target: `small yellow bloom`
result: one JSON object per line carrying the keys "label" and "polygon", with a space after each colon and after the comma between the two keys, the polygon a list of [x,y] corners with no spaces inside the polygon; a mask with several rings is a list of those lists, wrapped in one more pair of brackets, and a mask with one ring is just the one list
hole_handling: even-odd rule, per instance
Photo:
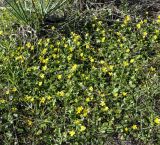
{"label": "small yellow bloom", "polygon": [[127,127],[124,129],[127,133],[128,132],[128,128]]}
{"label": "small yellow bloom", "polygon": [[157,18],[160,19],[160,15],[159,14]]}
{"label": "small yellow bloom", "polygon": [[141,28],[141,24],[139,23],[136,25],[137,29],[140,29]]}
{"label": "small yellow bloom", "polygon": [[4,99],[0,99],[0,103],[2,103],[2,104],[6,102]]}
{"label": "small yellow bloom", "polygon": [[27,124],[30,126],[32,126],[33,122],[31,120],[27,120]]}
{"label": "small yellow bloom", "polygon": [[15,87],[11,90],[14,92],[18,91],[17,90],[17,88]]}
{"label": "small yellow bloom", "polygon": [[42,73],[40,75],[41,80],[42,79],[46,76]]}
{"label": "small yellow bloom", "polygon": [[104,43],[106,39],[104,36],[101,40],[102,43]]}
{"label": "small yellow bloom", "polygon": [[46,99],[51,100],[52,97],[50,95],[46,97],[48,98]]}
{"label": "small yellow bloom", "polygon": [[60,80],[62,79],[62,75],[60,74],[56,76],[58,77],[57,78]]}
{"label": "small yellow bloom", "polygon": [[134,130],[138,129],[137,125],[133,125],[132,128]]}
{"label": "small yellow bloom", "polygon": [[130,51],[130,49],[126,49],[126,53],[129,53]]}
{"label": "small yellow bloom", "polygon": [[123,65],[124,67],[129,66],[129,63],[127,61],[123,61]]}
{"label": "small yellow bloom", "polygon": [[144,39],[147,35],[147,32],[143,32],[143,37]]}
{"label": "small yellow bloom", "polygon": [[91,85],[89,88],[89,91],[93,92],[91,91],[93,91],[93,87]]}
{"label": "small yellow bloom", "polygon": [[29,42],[27,42],[26,47],[30,48],[31,47],[31,43]]}
{"label": "small yellow bloom", "polygon": [[122,95],[125,96],[128,94],[126,92],[122,92]]}
{"label": "small yellow bloom", "polygon": [[101,101],[100,105],[103,106],[105,106],[106,105],[104,101]]}
{"label": "small yellow bloom", "polygon": [[71,137],[75,135],[75,131],[73,130],[71,131],[69,131],[69,133]]}
{"label": "small yellow bloom", "polygon": [[80,124],[80,120],[76,120],[75,119],[74,124],[79,125]]}
{"label": "small yellow bloom", "polygon": [[47,50],[48,49],[44,48],[41,53],[44,55],[45,53],[46,55]]}
{"label": "small yellow bloom", "polygon": [[80,114],[84,108],[81,106],[76,109],[76,114]]}
{"label": "small yellow bloom", "polygon": [[3,31],[0,31],[0,35],[4,34],[3,33]]}
{"label": "small yellow bloom", "polygon": [[118,93],[114,93],[113,96],[116,97],[118,96]]}
{"label": "small yellow bloom", "polygon": [[45,97],[43,97],[40,99],[40,103],[43,103],[41,104],[45,103],[45,99],[46,101]]}
{"label": "small yellow bloom", "polygon": [[10,93],[9,88],[6,92],[6,95],[9,95]]}
{"label": "small yellow bloom", "polygon": [[134,61],[134,59],[132,59],[131,58],[130,63],[133,63]]}
{"label": "small yellow bloom", "polygon": [[57,95],[63,97],[65,95],[64,91],[61,91],[57,92]]}
{"label": "small yellow bloom", "polygon": [[42,86],[42,82],[38,82],[38,85],[41,86]]}
{"label": "small yellow bloom", "polygon": [[90,98],[88,96],[86,99],[86,102],[90,102]]}
{"label": "small yellow bloom", "polygon": [[73,71],[75,71],[77,69],[78,65],[76,64],[74,64],[71,69]]}
{"label": "small yellow bloom", "polygon": [[47,66],[46,65],[42,67],[42,70],[45,71],[47,70]]}
{"label": "small yellow bloom", "polygon": [[160,119],[158,117],[154,119],[154,123],[159,124],[160,124]]}
{"label": "small yellow bloom", "polygon": [[106,106],[101,110],[105,112],[109,110],[109,107]]}
{"label": "small yellow bloom", "polygon": [[82,132],[86,130],[86,127],[82,125],[80,127],[80,132]]}
{"label": "small yellow bloom", "polygon": [[112,65],[110,65],[109,68],[111,71],[113,70],[114,66]]}
{"label": "small yellow bloom", "polygon": [[91,47],[90,46],[87,42],[86,47],[87,49]]}

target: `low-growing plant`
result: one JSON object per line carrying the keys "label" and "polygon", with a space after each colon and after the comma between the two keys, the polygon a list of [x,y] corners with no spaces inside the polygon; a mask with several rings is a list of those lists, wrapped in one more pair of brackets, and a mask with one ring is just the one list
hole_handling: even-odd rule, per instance
{"label": "low-growing plant", "polygon": [[149,63],[159,57],[160,35],[160,17],[156,20],[150,22],[146,19],[133,21],[128,14],[121,23],[118,19],[113,25],[109,26],[104,22],[95,17],[92,18],[90,25],[80,35],[72,31],[69,36],[61,36],[58,38],[53,37],[41,39],[35,42],[28,41],[25,45],[21,45],[17,46],[14,42],[6,41],[4,49],[0,49],[0,56],[1,60],[0,71],[1,92],[0,99],[0,119],[1,123],[0,128],[0,141],[4,144],[37,144],[58,145],[71,144],[75,145],[84,144],[88,145],[95,144],[100,145],[130,142],[133,144],[160,144],[159,132],[160,118],[154,104],[156,96],[159,95],[159,69],[157,65]]}

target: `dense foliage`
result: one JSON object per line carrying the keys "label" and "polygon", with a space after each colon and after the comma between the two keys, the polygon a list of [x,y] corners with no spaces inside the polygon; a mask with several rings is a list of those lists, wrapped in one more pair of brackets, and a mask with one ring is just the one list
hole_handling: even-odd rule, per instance
{"label": "dense foliage", "polygon": [[[8,30],[4,20],[0,29],[0,125],[0,142],[5,145],[16,144],[33,144],[38,145],[42,144],[51,145],[60,145],[71,144],[75,145],[84,144],[102,145],[107,144],[124,144],[129,142],[133,144],[160,144],[160,133],[159,129],[160,121],[159,110],[158,106],[160,91],[159,73],[160,51],[160,15],[156,20],[140,19],[133,19],[127,14],[124,19],[115,21],[112,25],[108,25],[105,20],[101,20],[95,16],[91,16],[83,27],[85,29],[79,34],[71,30],[70,35],[60,34],[57,36],[57,31],[54,26],[49,30],[53,32],[51,37],[43,38],[27,39],[27,41],[23,41],[12,35],[12,30]],[[5,13],[1,17],[5,16],[8,21]]]}

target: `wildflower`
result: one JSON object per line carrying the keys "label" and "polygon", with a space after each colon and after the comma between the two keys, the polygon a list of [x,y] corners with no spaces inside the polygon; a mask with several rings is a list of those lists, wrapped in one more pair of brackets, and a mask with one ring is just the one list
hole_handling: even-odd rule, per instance
{"label": "wildflower", "polygon": [[88,42],[86,45],[87,50],[89,47],[90,49],[90,46]]}
{"label": "wildflower", "polygon": [[129,65],[130,64],[126,61],[123,61],[123,66],[125,67]]}
{"label": "wildflower", "polygon": [[86,99],[86,102],[90,102],[90,98],[88,96]]}
{"label": "wildflower", "polygon": [[131,58],[130,63],[133,63],[134,61],[134,59],[132,59]]}
{"label": "wildflower", "polygon": [[116,97],[118,96],[118,93],[113,93],[113,96]]}
{"label": "wildflower", "polygon": [[133,125],[132,128],[134,130],[138,129],[137,125]]}
{"label": "wildflower", "polygon": [[127,133],[128,132],[128,128],[127,127],[124,129]]}
{"label": "wildflower", "polygon": [[30,126],[32,126],[33,122],[31,120],[27,120],[27,124]]}
{"label": "wildflower", "polygon": [[140,29],[141,28],[141,24],[139,23],[136,25],[137,29]]}
{"label": "wildflower", "polygon": [[80,127],[80,132],[82,132],[86,130],[86,127],[82,125]]}
{"label": "wildflower", "polygon": [[70,130],[72,131],[69,131],[69,133],[71,137],[75,135],[75,131],[74,130]]}
{"label": "wildflower", "polygon": [[40,99],[40,103],[44,104],[46,99],[44,98],[46,97],[43,97]]}
{"label": "wildflower", "polygon": [[157,18],[160,19],[160,15],[159,14]]}
{"label": "wildflower", "polygon": [[41,80],[42,79],[46,76],[42,73],[40,75]]}
{"label": "wildflower", "polygon": [[46,97],[48,98],[46,99],[51,100],[52,97],[50,95]]}
{"label": "wildflower", "polygon": [[44,49],[43,49],[41,53],[42,53],[42,55],[46,54],[47,50],[46,48]]}
{"label": "wildflower", "polygon": [[18,91],[17,90],[17,88],[15,87],[11,90],[14,92]]}
{"label": "wildflower", "polygon": [[105,102],[103,101],[101,101],[100,105],[103,106],[105,106]]}
{"label": "wildflower", "polygon": [[82,112],[83,108],[82,106],[78,107],[76,110],[76,114],[80,114]]}
{"label": "wildflower", "polygon": [[127,24],[131,19],[132,18],[128,15],[127,15],[124,20],[124,24]]}
{"label": "wildflower", "polygon": [[107,68],[106,67],[102,67],[102,72],[105,73],[107,72]]}
{"label": "wildflower", "polygon": [[130,51],[130,49],[126,49],[126,53],[129,53]]}
{"label": "wildflower", "polygon": [[89,88],[89,91],[93,92],[91,91],[93,91],[93,87],[91,85]]}
{"label": "wildflower", "polygon": [[122,92],[122,95],[125,96],[128,94],[126,92]]}
{"label": "wildflower", "polygon": [[27,42],[26,47],[29,48],[31,47],[31,43],[29,42]]}
{"label": "wildflower", "polygon": [[0,35],[4,34],[3,33],[3,31],[0,31]]}
{"label": "wildflower", "polygon": [[41,68],[43,69],[41,70],[46,71],[47,67],[46,65]]}
{"label": "wildflower", "polygon": [[56,95],[63,97],[65,95],[64,92],[65,91],[60,91],[56,93],[58,94]]}
{"label": "wildflower", "polygon": [[157,35],[154,35],[153,38],[153,40],[156,40],[158,38]]}
{"label": "wildflower", "polygon": [[160,119],[158,117],[154,119],[154,123],[156,124],[160,124]]}
{"label": "wildflower", "polygon": [[80,124],[80,120],[76,120],[75,119],[74,124],[79,125]]}
{"label": "wildflower", "polygon": [[104,36],[101,40],[102,43],[104,43],[106,39]]}
{"label": "wildflower", "polygon": [[106,106],[101,110],[105,112],[109,110],[109,107]]}
{"label": "wildflower", "polygon": [[74,71],[76,70],[78,65],[76,64],[73,65],[71,70]]}
{"label": "wildflower", "polygon": [[69,51],[72,52],[73,51],[73,47],[69,47]]}
{"label": "wildflower", "polygon": [[6,95],[9,95],[10,93],[9,88],[6,92]]}
{"label": "wildflower", "polygon": [[104,64],[106,62],[102,60],[101,59],[100,64]]}
{"label": "wildflower", "polygon": [[89,109],[84,109],[83,111],[83,115],[81,116],[86,117],[88,115]]}
{"label": "wildflower", "polygon": [[147,32],[143,32],[143,37],[144,39],[147,35]]}
{"label": "wildflower", "polygon": [[2,103],[2,104],[6,102],[4,99],[0,99],[0,103]]}
{"label": "wildflower", "polygon": [[60,80],[62,79],[62,75],[60,74],[56,76],[58,77],[57,78]]}
{"label": "wildflower", "polygon": [[41,86],[42,86],[42,82],[38,82],[38,85]]}
{"label": "wildflower", "polygon": [[112,65],[110,65],[109,68],[111,71],[113,70],[114,66]]}

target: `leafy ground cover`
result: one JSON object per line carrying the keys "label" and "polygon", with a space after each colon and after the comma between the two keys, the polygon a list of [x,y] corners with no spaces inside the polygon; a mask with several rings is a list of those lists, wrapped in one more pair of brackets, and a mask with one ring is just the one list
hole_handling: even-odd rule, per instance
{"label": "leafy ground cover", "polygon": [[82,31],[72,29],[66,34],[61,32],[53,25],[49,30],[52,34],[48,37],[39,37],[32,35],[33,31],[30,28],[27,33],[17,33],[16,29],[12,25],[12,21],[17,20],[7,13],[9,11],[3,11],[3,15],[0,16],[2,21],[0,29],[0,126],[0,142],[5,145],[20,144],[28,144],[39,145],[43,144],[50,145],[63,145],[71,144],[75,145],[84,144],[108,145],[113,144],[131,144],[136,145],[141,144],[156,145],[160,144],[160,132],[159,128],[160,122],[159,98],[160,94],[159,68],[160,60],[160,15],[155,20],[147,19],[133,18],[127,14],[123,19],[118,19],[111,24],[107,24],[106,19],[93,15],[87,18],[87,22],[78,29]]}

